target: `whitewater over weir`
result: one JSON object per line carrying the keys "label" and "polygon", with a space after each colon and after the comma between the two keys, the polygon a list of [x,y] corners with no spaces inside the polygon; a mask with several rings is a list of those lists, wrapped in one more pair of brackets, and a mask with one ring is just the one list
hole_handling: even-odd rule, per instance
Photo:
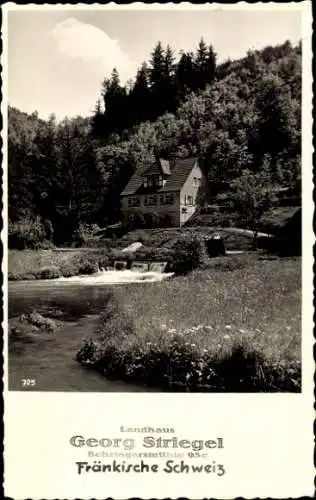
{"label": "whitewater over weir", "polygon": [[133,283],[154,282],[160,282],[173,276],[175,273],[163,273],[155,271],[118,270],[103,270],[103,269],[96,273],[91,275],[84,275],[69,277],[61,277],[57,279],[49,280],[50,282],[77,283],[75,284],[90,285],[115,284]]}

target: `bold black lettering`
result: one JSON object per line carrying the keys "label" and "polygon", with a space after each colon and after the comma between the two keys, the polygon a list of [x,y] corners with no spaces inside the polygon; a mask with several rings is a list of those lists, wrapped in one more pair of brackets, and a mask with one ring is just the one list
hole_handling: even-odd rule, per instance
{"label": "bold black lettering", "polygon": [[173,460],[168,460],[166,463],[166,467],[162,470],[165,472],[169,473],[173,472]]}
{"label": "bold black lettering", "polygon": [[192,471],[195,472],[202,472],[203,468],[203,465],[199,466],[196,466],[192,465]]}
{"label": "bold black lettering", "polygon": [[143,446],[146,448],[150,448],[155,446],[155,438],[151,436],[147,436],[143,438]]}

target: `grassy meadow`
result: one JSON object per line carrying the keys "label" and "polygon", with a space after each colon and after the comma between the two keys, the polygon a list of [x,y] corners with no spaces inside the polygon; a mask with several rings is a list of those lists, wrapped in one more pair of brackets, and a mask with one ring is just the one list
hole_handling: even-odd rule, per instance
{"label": "grassy meadow", "polygon": [[[300,391],[301,329],[301,258],[269,258],[259,254],[246,254],[210,259],[208,267],[160,283],[134,284],[102,288],[98,291],[91,287],[83,287],[74,292],[64,288],[62,293],[54,288],[46,290],[40,301],[40,291],[29,300],[23,294],[23,301],[15,300],[14,285],[11,294],[11,324],[18,321],[20,313],[36,310],[45,316],[59,321],[60,325],[52,334],[43,336],[41,331],[34,333],[41,339],[29,349],[19,349],[24,339],[11,339],[10,365],[12,388],[16,388],[24,366],[32,366],[32,372],[41,374],[41,390],[82,390],[88,385],[90,390],[110,390],[104,380],[121,380],[135,384],[125,386],[124,390],[135,390],[134,385],[155,387],[165,390],[225,392],[278,391]],[[77,382],[72,372],[80,374]],[[88,371],[82,364],[94,369]]]}

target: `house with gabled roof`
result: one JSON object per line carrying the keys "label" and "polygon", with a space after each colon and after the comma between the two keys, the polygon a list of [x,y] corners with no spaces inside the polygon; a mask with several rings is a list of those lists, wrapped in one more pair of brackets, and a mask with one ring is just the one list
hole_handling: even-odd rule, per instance
{"label": "house with gabled roof", "polygon": [[198,207],[208,200],[208,193],[207,182],[196,157],[171,159],[154,158],[146,165],[136,170],[121,194],[121,208],[123,216],[134,214],[150,217],[159,225],[181,226],[190,219]]}

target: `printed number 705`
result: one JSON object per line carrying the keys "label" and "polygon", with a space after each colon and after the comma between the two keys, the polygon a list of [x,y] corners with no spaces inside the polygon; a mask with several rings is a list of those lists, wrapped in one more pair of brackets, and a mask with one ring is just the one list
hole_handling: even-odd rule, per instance
{"label": "printed number 705", "polygon": [[36,385],[36,383],[35,379],[31,379],[27,378],[29,379],[22,379],[22,386],[25,387],[32,387]]}

